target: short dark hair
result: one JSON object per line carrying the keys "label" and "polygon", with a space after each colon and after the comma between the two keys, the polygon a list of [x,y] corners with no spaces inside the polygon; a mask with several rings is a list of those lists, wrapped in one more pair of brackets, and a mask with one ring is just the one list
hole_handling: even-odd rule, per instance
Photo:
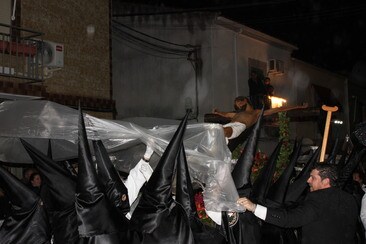
{"label": "short dark hair", "polygon": [[235,98],[235,101],[243,101],[247,98],[243,96],[239,96]]}
{"label": "short dark hair", "polygon": [[318,163],[312,168],[315,169],[319,172],[319,175],[322,180],[323,180],[327,178],[330,180],[330,184],[331,186],[335,186],[337,185],[338,173],[336,165],[324,163]]}
{"label": "short dark hair", "polygon": [[37,172],[33,173],[32,173],[29,180],[32,181],[33,181],[36,176],[39,175],[39,176],[41,175]]}
{"label": "short dark hair", "polygon": [[31,167],[26,167],[28,168],[24,168],[22,173],[23,175],[24,178],[28,172],[36,172],[37,170],[35,168]]}

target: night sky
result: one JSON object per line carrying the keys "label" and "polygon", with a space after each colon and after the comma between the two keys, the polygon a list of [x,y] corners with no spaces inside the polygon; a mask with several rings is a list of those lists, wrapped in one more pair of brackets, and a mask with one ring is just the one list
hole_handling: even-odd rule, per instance
{"label": "night sky", "polygon": [[311,1],[284,0],[270,1],[216,0],[165,0],[160,1],[146,0],[142,2],[169,7],[175,7],[182,8],[192,11],[200,10],[207,11],[219,11],[225,17],[243,24],[290,43],[300,48],[293,53],[293,57],[303,60],[307,62],[334,72],[348,76],[357,62],[366,61],[366,0],[333,0]]}

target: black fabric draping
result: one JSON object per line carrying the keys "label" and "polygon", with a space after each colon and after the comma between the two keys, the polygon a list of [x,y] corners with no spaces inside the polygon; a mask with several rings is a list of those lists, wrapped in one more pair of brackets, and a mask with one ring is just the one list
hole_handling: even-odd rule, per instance
{"label": "black fabric draping", "polygon": [[222,227],[227,237],[228,244],[240,244],[244,243],[259,244],[261,240],[261,229],[258,218],[254,216],[251,212],[236,213],[222,212]]}
{"label": "black fabric draping", "polygon": [[50,237],[50,231],[47,216],[43,204],[40,198],[14,176],[1,166],[0,167],[0,186],[5,192],[11,203],[11,213],[4,221],[0,229],[0,239],[2,244],[19,243],[35,244],[42,243],[49,243]]}
{"label": "black fabric draping", "polygon": [[98,177],[94,167],[87,139],[83,115],[80,108],[79,123],[79,135],[78,148],[79,157],[78,168],[78,176],[76,190],[76,209],[80,239],[79,243],[111,243],[109,244],[119,243],[119,235],[117,231],[116,223],[114,222],[113,211],[110,210],[111,206],[105,196],[98,181]]}
{"label": "black fabric draping", "polygon": [[[76,183],[74,179],[67,170],[62,167],[58,162],[53,161],[50,157],[45,155],[26,141],[21,139],[22,144],[27,151],[33,161],[40,172],[43,181],[43,185],[41,189],[41,197],[44,201],[49,218],[51,226],[55,244],[72,243],[77,243],[78,239],[78,232],[75,205],[75,195]],[[47,154],[50,155],[50,149]]]}
{"label": "black fabric draping", "polygon": [[282,139],[277,145],[274,151],[271,155],[268,161],[263,167],[261,171],[253,185],[251,196],[251,198],[255,199],[257,203],[261,204],[265,204],[265,202],[267,195],[269,189],[272,183],[273,178],[276,166],[276,163],[283,143]]}
{"label": "black fabric draping", "polygon": [[309,177],[310,173],[318,158],[320,152],[319,147],[313,154],[308,161],[299,174],[289,186],[286,194],[284,202],[286,205],[290,205],[299,201],[300,198],[308,187],[307,181]]}
{"label": "black fabric draping", "polygon": [[276,206],[282,206],[284,201],[291,178],[294,172],[294,168],[299,157],[301,150],[301,145],[302,144],[297,141],[295,141],[290,158],[289,164],[286,167],[281,175],[270,188],[268,192],[266,201],[268,205],[269,200],[273,202],[279,204]]}
{"label": "black fabric draping", "polygon": [[186,213],[189,220],[190,227],[192,231],[194,236],[195,244],[210,244],[215,243],[217,244],[226,243],[226,239],[219,229],[205,225],[201,223],[198,216],[194,198],[194,193],[191,180],[189,173],[189,170],[185,154],[184,145],[182,145],[180,152],[178,156],[177,175],[176,180],[176,201],[184,208]]}
{"label": "black fabric draping", "polygon": [[357,141],[364,146],[366,146],[366,122],[364,122],[357,125],[354,132],[352,133],[352,137],[356,138]]}
{"label": "black fabric draping", "polygon": [[232,172],[232,176],[236,187],[238,189],[242,188],[246,188],[251,185],[250,178],[251,170],[253,163],[253,159],[255,154],[259,136],[260,136],[260,132],[263,116],[263,108],[247,142],[246,143],[244,148]]}
{"label": "black fabric draping", "polygon": [[129,212],[130,208],[128,196],[128,192],[126,187],[119,176],[117,171],[113,165],[103,144],[102,141],[93,141],[93,145],[95,153],[98,170],[98,174],[99,178],[103,185],[105,194],[111,203],[115,206],[122,218],[125,218],[125,214]]}
{"label": "black fabric draping", "polygon": [[162,156],[151,177],[143,191],[139,202],[131,218],[130,224],[132,235],[131,243],[160,243],[166,244],[170,243],[185,244],[194,243],[194,239],[193,234],[190,228],[189,221],[185,209],[174,201],[172,197],[172,184],[174,175],[176,168],[177,156],[182,144],[183,138],[188,117],[188,113],[180,124],[178,128]]}

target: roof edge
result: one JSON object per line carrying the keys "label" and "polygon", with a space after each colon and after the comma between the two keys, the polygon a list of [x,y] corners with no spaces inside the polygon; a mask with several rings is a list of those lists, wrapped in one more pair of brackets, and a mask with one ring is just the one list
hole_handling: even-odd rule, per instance
{"label": "roof edge", "polygon": [[274,37],[264,33],[256,30],[244,25],[226,18],[221,16],[218,16],[215,23],[224,27],[232,30],[240,34],[248,36],[264,42],[275,46],[289,51],[292,52],[299,49],[298,48],[298,47]]}

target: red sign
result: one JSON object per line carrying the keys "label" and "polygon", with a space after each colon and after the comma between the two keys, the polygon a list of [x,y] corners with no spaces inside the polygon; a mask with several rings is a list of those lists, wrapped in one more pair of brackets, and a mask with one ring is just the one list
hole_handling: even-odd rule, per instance
{"label": "red sign", "polygon": [[63,46],[59,45],[56,45],[56,51],[62,51],[63,50]]}

